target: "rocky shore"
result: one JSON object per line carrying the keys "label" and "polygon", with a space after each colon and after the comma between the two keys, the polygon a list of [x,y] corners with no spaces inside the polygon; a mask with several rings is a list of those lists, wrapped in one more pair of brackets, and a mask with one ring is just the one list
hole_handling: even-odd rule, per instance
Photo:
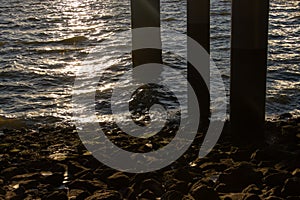
{"label": "rocky shore", "polygon": [[197,200],[201,199],[208,200],[296,200],[300,199],[300,118],[291,118],[283,120],[266,121],[265,145],[250,144],[241,146],[232,145],[228,123],[218,143],[206,158],[191,160],[193,148],[170,166],[155,172],[140,174],[123,173],[105,166],[95,159],[83,146],[74,127],[65,125],[50,125],[32,129],[11,130],[5,129],[0,137],[0,199],[39,199],[52,200],[83,199],[92,200],[101,199],[112,200],[127,199],[131,200],[140,199],[150,200],[154,199],[171,200]]}

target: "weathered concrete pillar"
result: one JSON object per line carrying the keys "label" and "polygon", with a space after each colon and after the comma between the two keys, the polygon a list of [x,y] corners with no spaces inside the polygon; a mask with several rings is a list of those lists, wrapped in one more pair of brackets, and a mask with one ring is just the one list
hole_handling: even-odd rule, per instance
{"label": "weathered concrete pillar", "polygon": [[268,20],[269,0],[232,0],[232,29],[231,52],[231,78],[230,101],[230,116],[232,131],[236,140],[248,142],[251,141],[255,141],[263,138],[263,132],[265,116],[266,77],[267,63]]}
{"label": "weathered concrete pillar", "polygon": [[[131,0],[131,19],[132,29],[146,27],[160,27],[160,0]],[[161,49],[157,49],[145,48],[146,49],[132,50],[132,59],[134,67],[142,64],[151,63],[162,63],[162,53]],[[151,39],[161,41],[160,32],[151,35]],[[136,42],[135,39],[141,39],[133,37],[133,44]],[[149,39],[148,37],[144,39]]]}
{"label": "weathered concrete pillar", "polygon": [[[187,0],[187,35],[196,41],[209,53],[210,51],[210,0]],[[200,129],[207,127],[209,123],[210,111],[209,81],[209,60],[204,60],[202,67],[206,68],[204,71],[208,73],[200,75],[190,63],[188,63],[188,80],[192,86],[197,96],[199,102],[200,112],[200,119],[201,125]],[[188,58],[191,51],[188,42]],[[207,85],[204,80],[208,83]]]}

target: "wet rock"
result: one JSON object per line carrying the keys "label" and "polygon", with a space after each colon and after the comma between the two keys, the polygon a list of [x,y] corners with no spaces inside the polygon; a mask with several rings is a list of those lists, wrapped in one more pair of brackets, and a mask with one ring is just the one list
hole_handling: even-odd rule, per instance
{"label": "wet rock", "polygon": [[195,200],[189,193],[188,195],[184,195],[182,199],[183,200]]}
{"label": "wet rock", "polygon": [[73,175],[74,175],[83,171],[89,170],[90,169],[86,168],[78,163],[74,161],[70,161],[68,164],[68,173],[69,173]]}
{"label": "wet rock", "polygon": [[121,194],[119,192],[111,190],[98,190],[100,191],[96,191],[93,195],[86,198],[85,200],[121,200],[122,198]]}
{"label": "wet rock", "polygon": [[182,181],[178,181],[178,180],[172,184],[168,187],[168,190],[173,190],[178,191],[184,194],[187,194],[189,189],[188,184],[189,183]]}
{"label": "wet rock", "polygon": [[292,118],[294,116],[292,114],[288,113],[284,113],[280,115],[279,118],[280,119]]}
{"label": "wet rock", "polygon": [[13,178],[12,177],[17,175],[24,174],[26,173],[25,169],[18,167],[10,167],[8,168],[7,168],[1,171],[0,175],[1,173],[1,177],[2,176],[7,179]]}
{"label": "wet rock", "polygon": [[284,199],[279,197],[273,196],[269,196],[271,197],[267,197],[266,200],[284,200]]}
{"label": "wet rock", "polygon": [[58,186],[62,185],[62,183],[64,179],[64,175],[61,173],[52,173],[54,174],[45,177],[43,181],[43,183],[48,184],[49,184],[55,187]]}
{"label": "wet rock", "polygon": [[26,180],[30,179],[33,180],[40,179],[40,174],[38,173],[25,173],[27,174],[23,174],[17,175],[11,178],[11,180],[17,181],[20,180]]}
{"label": "wet rock", "polygon": [[79,189],[71,189],[68,195],[69,200],[83,200],[87,197],[91,195],[87,192],[83,190]]}
{"label": "wet rock", "polygon": [[30,189],[37,188],[37,187],[39,183],[38,181],[34,180],[23,180],[25,181],[20,181],[18,182],[19,186],[19,187],[23,187],[27,190]]}
{"label": "wet rock", "polygon": [[73,181],[68,185],[70,189],[81,189],[86,191],[86,190],[90,192],[90,193],[94,193],[97,190],[106,189],[107,185],[104,183],[100,181],[92,180],[85,180],[77,179]]}
{"label": "wet rock", "polygon": [[0,195],[5,195],[6,193],[6,191],[2,188],[0,186]]}
{"label": "wet rock", "polygon": [[174,177],[175,179],[187,182],[190,182],[192,179],[192,177],[190,173],[189,174],[189,170],[182,168],[180,168],[176,170],[174,174]]}
{"label": "wet rock", "polygon": [[283,185],[285,180],[289,177],[289,174],[285,172],[279,172],[277,173],[271,174],[267,176],[263,179],[263,183],[264,181],[267,185],[272,187],[277,186],[281,186]]}
{"label": "wet rock", "polygon": [[300,200],[300,197],[298,196],[290,196],[285,199],[287,200]]}
{"label": "wet rock", "polygon": [[225,171],[225,173],[221,174],[219,177],[218,182],[223,184],[224,187],[221,189],[219,185],[218,191],[226,192],[239,192],[243,190],[246,187],[251,184],[259,184],[261,181],[262,176],[262,172],[254,170],[252,166],[246,163],[238,163],[240,164],[236,166]]}
{"label": "wet rock", "polygon": [[295,169],[292,173],[292,175],[296,177],[300,177],[300,168]]}
{"label": "wet rock", "polygon": [[250,194],[246,195],[243,199],[244,200],[261,200],[261,199],[258,195],[254,194]]}
{"label": "wet rock", "polygon": [[172,190],[173,191],[169,191],[163,194],[161,198],[161,200],[182,200],[184,195],[180,192]]}
{"label": "wet rock", "polygon": [[68,198],[65,192],[61,191],[55,191],[49,195],[44,199],[46,200],[68,200]]}
{"label": "wet rock", "polygon": [[300,192],[299,188],[300,184],[300,178],[296,177],[292,178],[290,178],[286,180],[284,186],[282,190],[282,194],[285,196],[300,196]]}
{"label": "wet rock", "polygon": [[243,190],[243,193],[248,193],[255,194],[259,195],[262,194],[261,190],[254,184],[252,184],[250,185]]}
{"label": "wet rock", "polygon": [[194,189],[190,191],[191,195],[196,199],[205,199],[216,200],[220,200],[218,193],[212,188],[210,188],[206,186],[200,186],[196,188],[194,188]]}
{"label": "wet rock", "polygon": [[163,190],[162,184],[157,181],[158,180],[152,179],[147,179],[142,182],[140,190],[144,191],[144,190],[148,189],[155,194],[156,198],[157,197],[163,196],[162,195],[164,191]]}
{"label": "wet rock", "polygon": [[226,169],[227,169],[228,166],[225,164],[220,163],[216,163],[208,162],[209,163],[205,163],[201,165],[200,164],[200,168],[204,171],[208,170],[223,171]]}
{"label": "wet rock", "polygon": [[147,189],[145,190],[140,194],[138,196],[139,199],[143,199],[154,200],[156,199],[156,195],[151,191]]}
{"label": "wet rock", "polygon": [[129,185],[129,181],[130,181],[128,176],[121,172],[118,172],[112,175],[107,178],[107,183],[108,181],[109,186],[111,186],[118,189],[126,187]]}

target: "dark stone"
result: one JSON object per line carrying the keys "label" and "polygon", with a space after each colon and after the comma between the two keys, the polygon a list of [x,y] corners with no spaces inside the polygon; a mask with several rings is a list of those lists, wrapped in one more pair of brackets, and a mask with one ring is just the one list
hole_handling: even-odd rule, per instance
{"label": "dark stone", "polygon": [[70,189],[81,189],[87,191],[91,193],[93,193],[97,190],[106,189],[107,187],[108,186],[104,183],[100,181],[92,180],[85,180],[77,179],[73,181],[68,185]]}
{"label": "dark stone", "polygon": [[152,179],[147,179],[143,181],[141,185],[140,189],[143,191],[147,189],[148,189],[154,193],[156,197],[158,197],[162,196],[163,192],[164,192],[163,189],[162,184],[157,181],[158,180]]}
{"label": "dark stone", "polygon": [[101,191],[96,191],[93,195],[86,198],[85,200],[122,200],[122,197],[120,193],[116,191],[110,190],[99,190]]}
{"label": "dark stone", "polygon": [[188,195],[184,195],[182,199],[183,200],[195,200],[189,193]]}
{"label": "dark stone", "polygon": [[88,169],[78,163],[74,161],[70,161],[68,164],[68,173],[69,173],[73,175],[74,175],[83,171],[89,170]]}
{"label": "dark stone", "polygon": [[52,173],[54,174],[45,177],[43,181],[43,183],[48,184],[49,184],[55,187],[58,186],[62,185],[62,183],[64,179],[64,175],[61,173]]}
{"label": "dark stone", "polygon": [[289,177],[288,173],[284,172],[280,172],[272,174],[271,174],[265,177],[263,180],[267,185],[272,187],[277,186],[282,186],[287,178]]}
{"label": "dark stone", "polygon": [[144,191],[140,194],[138,195],[139,199],[143,199],[154,200],[156,199],[156,195],[151,191],[150,190],[146,190]]}
{"label": "dark stone", "polygon": [[170,185],[168,188],[168,190],[173,190],[178,191],[184,194],[187,194],[189,189],[188,184],[187,182],[182,181],[179,181],[175,182],[176,183]]}
{"label": "dark stone", "polygon": [[300,168],[295,169],[292,173],[292,175],[296,177],[300,177]]}
{"label": "dark stone", "polygon": [[196,188],[194,188],[194,189],[190,191],[191,195],[196,199],[203,199],[216,200],[220,200],[218,193],[213,189],[206,186],[200,186]]}
{"label": "dark stone", "polygon": [[266,200],[284,200],[284,199],[279,197],[273,196],[269,196],[271,197],[267,197]]}
{"label": "dark stone", "polygon": [[87,192],[83,190],[79,189],[71,189],[68,196],[69,196],[69,200],[83,200],[87,197],[91,195]]}
{"label": "dark stone", "polygon": [[61,191],[55,191],[49,195],[44,199],[46,200],[68,200],[68,198],[65,192]]}
{"label": "dark stone", "polygon": [[[243,190],[246,187],[251,184],[259,184],[261,181],[262,176],[262,172],[258,171],[255,171],[252,166],[246,163],[238,163],[240,164],[236,166],[225,171],[225,173],[221,174],[219,177],[218,182],[221,183],[225,184],[226,188],[222,188],[227,190],[221,192],[239,192]],[[218,191],[222,191],[220,189],[220,187],[219,186]]]}
{"label": "dark stone", "polygon": [[121,172],[118,172],[112,175],[107,178],[108,185],[113,187],[117,189],[123,188],[128,186],[129,185],[129,181],[130,181],[128,176]]}
{"label": "dark stone", "polygon": [[282,190],[282,194],[285,196],[300,196],[300,188],[299,190],[300,182],[300,178],[296,177],[292,178],[290,178],[285,181],[285,184]]}
{"label": "dark stone", "polygon": [[11,180],[16,180],[14,181],[23,180],[29,180],[27,179],[35,180],[40,179],[40,174],[38,173],[27,173],[25,174],[17,175],[12,177]]}
{"label": "dark stone", "polygon": [[250,194],[246,195],[243,199],[244,200],[261,200],[261,199],[258,195],[254,194]]}
{"label": "dark stone", "polygon": [[18,167],[10,167],[8,168],[7,168],[1,171],[1,175],[7,179],[13,178],[12,177],[20,174],[24,174],[26,173],[25,169]]}
{"label": "dark stone", "polygon": [[190,182],[192,179],[192,177],[190,173],[189,174],[189,170],[183,168],[179,168],[179,169],[175,171],[174,176],[175,179],[187,182]]}
{"label": "dark stone", "polygon": [[171,190],[173,191],[169,191],[163,194],[161,198],[161,200],[182,200],[184,195],[181,193],[182,192]]}
{"label": "dark stone", "polygon": [[19,182],[19,187],[23,187],[27,190],[30,189],[37,188],[37,187],[39,183],[38,181],[34,180],[25,180],[23,181],[19,181],[18,184]]}
{"label": "dark stone", "polygon": [[279,118],[280,119],[292,118],[294,116],[292,114],[288,113],[284,113],[280,115]]}
{"label": "dark stone", "polygon": [[248,193],[255,194],[259,195],[262,194],[261,190],[254,184],[252,184],[250,185],[243,190],[243,193]]}

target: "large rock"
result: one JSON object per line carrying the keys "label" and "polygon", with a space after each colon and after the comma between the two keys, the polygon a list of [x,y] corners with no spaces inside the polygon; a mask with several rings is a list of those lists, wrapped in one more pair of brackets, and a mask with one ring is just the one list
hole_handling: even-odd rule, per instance
{"label": "large rock", "polygon": [[101,191],[97,191],[92,195],[86,198],[85,200],[121,200],[122,198],[121,194],[119,192],[111,190],[99,190]]}
{"label": "large rock", "polygon": [[300,196],[300,178],[296,177],[292,178],[290,178],[286,180],[284,186],[282,190],[282,194],[287,197],[288,196]]}
{"label": "large rock", "polygon": [[52,193],[46,197],[45,196],[45,200],[68,200],[68,198],[65,192],[61,191],[55,191]]}
{"label": "large rock", "polygon": [[224,192],[240,192],[246,187],[251,184],[260,184],[262,176],[262,172],[254,170],[254,168],[250,165],[246,163],[240,163],[240,164],[234,167],[227,170],[222,174],[219,177],[218,182],[222,184],[219,186],[226,186],[223,188],[219,187],[217,191]]}
{"label": "large rock", "polygon": [[113,187],[117,189],[124,188],[128,186],[129,185],[129,181],[130,181],[128,176],[121,172],[118,172],[108,177],[107,180],[108,185]]}
{"label": "large rock", "polygon": [[104,183],[100,181],[92,180],[85,180],[77,179],[73,181],[68,185],[70,189],[81,189],[87,191],[91,193],[93,193],[97,190],[106,189],[107,187],[108,186]]}
{"label": "large rock", "polygon": [[194,189],[190,191],[191,195],[196,199],[203,199],[216,200],[220,200],[218,193],[212,188],[210,188],[206,186],[200,186],[196,188],[194,188]]}

